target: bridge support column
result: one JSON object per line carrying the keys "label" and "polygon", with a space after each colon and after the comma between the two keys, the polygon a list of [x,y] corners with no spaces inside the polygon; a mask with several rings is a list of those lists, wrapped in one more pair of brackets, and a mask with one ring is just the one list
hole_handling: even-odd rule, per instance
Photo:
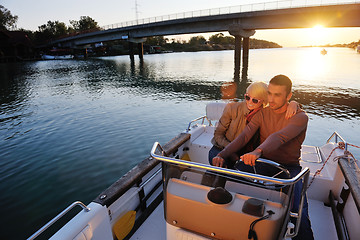
{"label": "bridge support column", "polygon": [[234,68],[234,80],[239,82],[240,78],[240,70],[241,42],[241,38],[243,38],[243,59],[242,76],[242,80],[246,80],[247,78],[248,67],[249,49],[249,37],[254,35],[255,34],[255,30],[248,30],[242,29],[240,25],[236,24],[229,26],[229,33],[235,37],[235,47]]}
{"label": "bridge support column", "polygon": [[239,81],[240,77],[240,73],[241,57],[241,44],[242,40],[241,36],[237,35],[235,37],[235,46],[234,63],[234,79],[235,81]]}
{"label": "bridge support column", "polygon": [[138,52],[139,58],[142,62],[143,60],[143,43],[139,43],[137,44],[138,46]]}
{"label": "bridge support column", "polygon": [[243,58],[242,75],[242,80],[247,79],[248,71],[249,54],[250,42],[249,37],[245,37],[244,39],[243,37]]}
{"label": "bridge support column", "polygon": [[129,42],[129,54],[131,62],[134,62],[134,49],[133,42]]}
{"label": "bridge support column", "polygon": [[129,52],[130,58],[133,63],[134,59],[134,43],[138,44],[137,45],[139,57],[142,62],[143,58],[143,42],[147,41],[146,40],[146,38],[128,38],[129,46]]}

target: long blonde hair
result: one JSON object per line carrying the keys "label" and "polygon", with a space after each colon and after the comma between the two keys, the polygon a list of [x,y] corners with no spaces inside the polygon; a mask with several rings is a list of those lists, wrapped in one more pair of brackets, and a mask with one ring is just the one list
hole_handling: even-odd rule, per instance
{"label": "long blonde hair", "polygon": [[261,81],[257,81],[259,82],[254,82],[249,85],[246,90],[247,94],[248,93],[253,97],[263,100],[263,106],[266,106],[268,103],[268,87],[266,83]]}

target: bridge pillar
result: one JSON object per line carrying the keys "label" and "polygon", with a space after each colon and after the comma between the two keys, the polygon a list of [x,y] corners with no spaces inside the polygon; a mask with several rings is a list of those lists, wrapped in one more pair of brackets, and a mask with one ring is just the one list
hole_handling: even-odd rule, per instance
{"label": "bridge pillar", "polygon": [[134,62],[134,49],[133,42],[129,42],[129,54],[131,62]]}
{"label": "bridge pillar", "polygon": [[249,54],[250,42],[249,37],[244,37],[243,40],[243,59],[242,74],[242,78],[243,80],[247,79],[248,71]]}
{"label": "bridge pillar", "polygon": [[134,48],[133,44],[135,43],[137,44],[138,52],[140,60],[143,60],[143,42],[147,41],[146,40],[146,38],[128,38],[129,46],[129,52],[131,61],[134,61]]}
{"label": "bridge pillar", "polygon": [[138,52],[139,58],[142,62],[143,58],[143,43],[139,43],[137,44],[138,48]]}
{"label": "bridge pillar", "polygon": [[237,35],[235,37],[235,46],[234,63],[234,79],[235,81],[239,81],[240,77],[240,73],[241,57],[241,44],[242,40],[241,36]]}
{"label": "bridge pillar", "polygon": [[242,76],[242,80],[246,80],[247,78],[248,67],[249,51],[249,37],[254,35],[255,34],[255,30],[246,30],[241,28],[238,24],[234,24],[229,27],[229,33],[233,36],[235,37],[235,44],[234,75],[234,80],[239,82],[240,78],[240,67],[241,45],[241,38],[243,38],[243,59]]}

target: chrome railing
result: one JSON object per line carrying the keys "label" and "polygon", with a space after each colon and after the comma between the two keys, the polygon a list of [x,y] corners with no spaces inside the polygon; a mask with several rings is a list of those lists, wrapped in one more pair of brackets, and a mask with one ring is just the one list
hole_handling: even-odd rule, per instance
{"label": "chrome railing", "polygon": [[335,143],[336,143],[340,142],[338,140],[340,139],[343,143],[344,141],[345,146],[345,150],[347,150],[348,145],[347,143],[341,135],[340,137],[340,134],[335,131],[328,139],[326,143],[329,143],[331,139],[335,137]]}
{"label": "chrome railing", "polygon": [[27,239],[28,240],[32,240],[39,236],[39,235],[47,229],[61,218],[72,209],[77,206],[78,206],[82,207],[85,212],[89,212],[91,210],[86,205],[79,201],[77,201],[73,203],[64,210],[50,221],[41,228]]}
{"label": "chrome railing", "polygon": [[[271,182],[272,183],[284,185],[290,185],[294,184],[303,178],[309,171],[308,167],[304,168],[298,175],[290,179],[282,179],[265,176],[236,170],[218,167],[200,163],[187,161],[164,156],[155,153],[159,147],[164,154],[164,151],[159,143],[155,142],[151,151],[151,157],[157,160],[164,162],[190,167],[194,167],[200,169],[214,172],[224,174],[226,174],[237,177],[243,177],[261,181]],[[265,160],[262,162],[266,162],[266,159],[260,159],[260,161]]]}
{"label": "chrome railing", "polygon": [[187,126],[186,132],[189,132],[191,130],[191,126],[194,122],[198,122],[196,121],[202,120],[202,123],[200,124],[204,124],[206,118],[207,122],[208,120],[209,126],[212,126],[211,121],[206,117],[208,116],[201,116],[203,117],[199,117],[189,122],[188,127]]}
{"label": "chrome railing", "polygon": [[241,5],[225,7],[191,11],[180,13],[170,14],[166,15],[135,20],[112,24],[107,25],[100,27],[105,30],[117,28],[126,27],[145,24],[152,23],[174,20],[189,18],[210,16],[228,14],[249,12],[269,10],[285,9],[289,8],[310,7],[321,6],[340,5],[360,3],[360,0],[283,0],[277,1]]}

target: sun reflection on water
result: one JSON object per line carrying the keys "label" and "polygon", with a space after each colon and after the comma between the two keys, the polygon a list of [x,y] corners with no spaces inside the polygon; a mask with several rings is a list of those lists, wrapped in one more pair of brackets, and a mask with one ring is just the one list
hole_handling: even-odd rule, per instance
{"label": "sun reflection on water", "polygon": [[322,48],[316,48],[307,48],[299,58],[297,62],[298,73],[302,76],[302,78],[306,80],[313,81],[320,78],[325,75],[328,71],[328,66],[327,62],[326,55],[322,55],[321,52]]}

